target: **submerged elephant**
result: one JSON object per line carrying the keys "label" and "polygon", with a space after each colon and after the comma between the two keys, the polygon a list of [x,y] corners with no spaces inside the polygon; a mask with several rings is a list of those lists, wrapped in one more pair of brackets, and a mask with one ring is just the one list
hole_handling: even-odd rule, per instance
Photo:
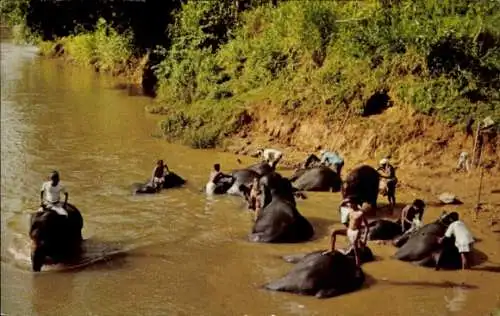
{"label": "submerged elephant", "polygon": [[302,191],[328,191],[337,192],[341,190],[342,180],[338,174],[330,168],[325,166],[315,166],[317,167],[312,167],[298,170],[290,177],[290,181],[292,181],[295,188]]}
{"label": "submerged elephant", "polygon": [[285,243],[302,242],[311,239],[314,234],[314,230],[310,222],[299,213],[295,205],[295,201],[292,196],[290,201],[290,197],[283,196],[279,190],[272,189],[265,184],[261,184],[261,203],[262,207],[257,217],[248,240],[253,242],[272,243]]}
{"label": "submerged elephant", "polygon": [[265,287],[266,289],[276,291],[290,292],[303,295],[313,295],[319,298],[325,298],[332,297],[351,292],[361,288],[365,280],[365,276],[362,270],[356,266],[354,260],[343,254],[337,251],[323,255],[323,251],[317,251],[308,254],[300,259],[289,273],[280,279],[269,283]]}
{"label": "submerged elephant", "polygon": [[[364,246],[359,248],[358,253],[360,257],[360,262],[361,264],[374,261],[375,258],[371,250],[368,246]],[[311,252],[309,253],[302,253],[283,256],[282,259],[289,263],[297,263],[302,260],[306,256],[316,252]],[[349,247],[348,249],[338,249],[337,251],[347,256],[353,260],[355,260],[355,256],[353,247]]]}
{"label": "submerged elephant", "polygon": [[439,266],[446,269],[457,269],[461,268],[461,258],[457,248],[455,246],[452,238],[446,240],[441,244],[438,243],[438,239],[443,237],[450,222],[449,213],[435,221],[425,225],[418,230],[410,234],[403,235],[394,241],[395,246],[400,247],[397,251],[394,257],[400,260],[414,263],[421,266],[432,267],[436,267],[436,261],[439,257]]}
{"label": "submerged elephant", "polygon": [[186,181],[174,172],[170,172],[164,176],[164,180],[163,185],[160,189],[156,188],[152,185],[151,181],[144,183],[137,183],[133,185],[133,192],[136,194],[149,194],[158,193],[162,189],[167,189],[171,188],[180,187],[186,183]]}
{"label": "submerged elephant", "polygon": [[380,219],[369,222],[369,231],[368,240],[392,240],[397,237],[402,235],[403,233],[400,222],[398,221],[392,221],[384,219]]}
{"label": "submerged elephant", "polygon": [[31,215],[29,236],[32,241],[32,247],[31,258],[33,271],[40,272],[43,265],[49,263],[63,263],[78,256],[81,250],[83,219],[80,212],[74,205],[67,203],[65,208],[69,216],[60,215],[56,212],[48,209],[44,209]]}
{"label": "submerged elephant", "polygon": [[342,195],[344,199],[350,198],[355,200],[359,203],[368,202],[374,209],[376,207],[379,190],[380,175],[375,169],[367,165],[363,165],[351,170],[342,185]]}

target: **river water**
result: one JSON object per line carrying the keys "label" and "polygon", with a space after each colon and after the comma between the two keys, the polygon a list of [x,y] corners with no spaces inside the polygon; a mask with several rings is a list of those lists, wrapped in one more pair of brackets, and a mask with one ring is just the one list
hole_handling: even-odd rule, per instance
{"label": "river water", "polygon": [[[158,132],[157,117],[148,116],[144,109],[152,100],[115,89],[116,80],[64,64],[60,61],[38,58],[33,47],[19,46],[3,41],[1,49],[1,310],[7,315],[405,315],[487,315],[498,302],[498,274],[485,272],[436,272],[389,259],[395,250],[391,246],[372,245],[378,260],[363,267],[370,277],[366,287],[355,293],[332,299],[324,300],[262,290],[261,285],[286,273],[292,267],[279,259],[280,255],[326,248],[329,229],[338,224],[336,210],[339,194],[310,194],[307,200],[299,202],[299,210],[316,226],[316,240],[296,245],[251,244],[245,239],[252,225],[252,216],[237,197],[218,197],[210,201],[200,192],[212,164],[219,161],[225,170],[238,167],[235,156],[208,150],[193,150],[151,136]],[[30,272],[28,228],[29,213],[38,206],[40,186],[53,168],[59,170],[72,202],[81,210],[84,218],[84,236],[87,249],[87,264],[77,269],[50,267],[38,274]],[[188,180],[185,188],[166,191],[154,196],[131,196],[130,185],[149,177],[156,159],[165,159],[170,168]],[[249,158],[239,157],[246,163],[252,162]]]}

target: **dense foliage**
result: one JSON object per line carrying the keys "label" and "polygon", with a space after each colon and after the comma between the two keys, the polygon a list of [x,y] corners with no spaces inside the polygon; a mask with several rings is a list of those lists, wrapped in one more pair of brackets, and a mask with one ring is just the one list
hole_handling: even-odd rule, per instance
{"label": "dense foliage", "polygon": [[[147,42],[149,48],[156,47],[155,73],[158,79],[158,98],[164,111],[171,114],[162,126],[167,134],[191,140],[196,148],[216,145],[221,136],[233,132],[238,126],[238,116],[250,102],[269,99],[284,113],[290,112],[308,114],[321,112],[333,118],[348,111],[360,115],[369,115],[393,104],[428,115],[435,115],[453,124],[462,123],[470,115],[490,115],[500,121],[500,2],[492,0],[426,0],[314,1],[222,0],[218,1],[184,1],[181,6],[169,6],[161,14],[169,24],[166,32],[160,30],[162,23],[158,23],[152,35],[147,37],[141,27],[133,27],[133,47],[137,46],[137,38],[142,36],[141,43]],[[108,19],[121,35],[125,30],[112,14],[114,20]],[[93,53],[108,49],[115,51],[115,45],[103,45]],[[83,34],[73,38],[91,45]],[[135,16],[131,10],[128,17]],[[160,20],[156,11],[155,19]],[[138,20],[148,18],[143,15]]]}

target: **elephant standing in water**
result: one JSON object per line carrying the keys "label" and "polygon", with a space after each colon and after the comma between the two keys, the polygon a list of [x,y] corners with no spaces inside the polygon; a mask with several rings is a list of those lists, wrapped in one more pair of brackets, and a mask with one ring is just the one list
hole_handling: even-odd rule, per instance
{"label": "elephant standing in water", "polygon": [[315,251],[304,256],[297,260],[286,260],[289,262],[297,263],[289,273],[280,279],[269,283],[265,287],[266,289],[276,291],[290,292],[305,295],[313,295],[319,298],[326,298],[335,296],[354,291],[362,287],[365,280],[365,276],[361,268],[358,268],[352,258],[337,251],[330,253],[324,254],[324,251]]}
{"label": "elephant standing in water", "polygon": [[356,200],[360,204],[367,202],[375,209],[379,192],[380,175],[375,169],[367,165],[362,165],[352,170],[347,176],[342,186],[342,195],[344,199],[350,198]]}
{"label": "elephant standing in water", "polygon": [[80,212],[74,205],[67,203],[65,209],[69,216],[60,215],[56,212],[48,209],[44,209],[31,215],[29,236],[32,241],[32,249],[31,258],[33,271],[40,272],[43,265],[49,263],[63,263],[75,258],[80,254],[81,250],[83,219]]}
{"label": "elephant standing in water", "polygon": [[318,166],[298,170],[289,178],[293,183],[293,187],[299,190],[304,191],[328,191],[337,192],[341,190],[342,180],[338,174],[330,168],[325,166]]}
{"label": "elephant standing in water", "polygon": [[259,184],[261,188],[261,209],[257,217],[248,240],[255,242],[275,243],[294,242],[302,242],[311,239],[314,234],[314,230],[310,222],[299,213],[296,206],[292,188],[288,180],[282,177],[278,174],[271,174],[261,178]]}
{"label": "elephant standing in water", "polygon": [[138,183],[133,185],[133,192],[136,194],[151,194],[160,192],[161,189],[166,189],[180,187],[186,183],[186,181],[174,172],[170,172],[164,176],[164,180],[163,184],[161,188],[155,188],[151,182],[151,181],[144,183]]}
{"label": "elephant standing in water", "polygon": [[438,238],[443,237],[451,221],[448,214],[444,214],[441,218],[431,223],[425,225],[418,230],[410,234],[403,235],[394,241],[395,246],[400,247],[395,254],[395,258],[403,261],[407,261],[421,266],[436,267],[436,261],[439,257],[439,266],[448,269],[458,269],[462,267],[461,257],[457,249],[454,244],[453,239],[448,239],[442,244],[438,243]]}

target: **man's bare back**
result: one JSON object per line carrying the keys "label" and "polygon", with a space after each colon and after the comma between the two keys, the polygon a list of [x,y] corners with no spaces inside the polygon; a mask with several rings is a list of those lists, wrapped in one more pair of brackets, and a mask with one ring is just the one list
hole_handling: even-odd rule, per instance
{"label": "man's bare back", "polygon": [[361,229],[362,224],[364,216],[364,215],[363,211],[359,210],[352,210],[349,214],[349,221],[348,228],[352,230],[357,230]]}

